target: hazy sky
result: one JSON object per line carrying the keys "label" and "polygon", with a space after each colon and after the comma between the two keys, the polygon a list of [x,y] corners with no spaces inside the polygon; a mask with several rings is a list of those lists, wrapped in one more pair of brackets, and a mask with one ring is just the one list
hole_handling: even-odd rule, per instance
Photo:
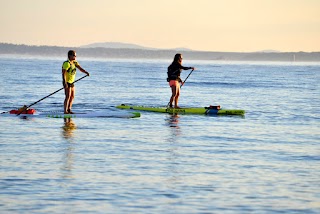
{"label": "hazy sky", "polygon": [[77,46],[98,42],[117,42],[132,43],[149,47],[166,48],[186,47],[196,50],[221,51],[235,51],[246,52],[272,49],[282,51],[320,51],[320,0],[28,0],[0,0],[0,42],[20,44],[38,45]]}

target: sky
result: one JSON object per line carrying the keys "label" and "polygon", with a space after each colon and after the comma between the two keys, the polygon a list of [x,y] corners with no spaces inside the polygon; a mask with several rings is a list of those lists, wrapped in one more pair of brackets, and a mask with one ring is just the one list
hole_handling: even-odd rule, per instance
{"label": "sky", "polygon": [[320,0],[67,0],[0,0],[0,43],[7,43],[33,45],[46,45],[74,47],[99,42],[115,42],[130,43],[149,47],[166,49],[183,47],[195,50],[210,51],[245,52],[268,50],[275,50],[285,52],[294,52],[298,51],[313,52],[320,51]]}

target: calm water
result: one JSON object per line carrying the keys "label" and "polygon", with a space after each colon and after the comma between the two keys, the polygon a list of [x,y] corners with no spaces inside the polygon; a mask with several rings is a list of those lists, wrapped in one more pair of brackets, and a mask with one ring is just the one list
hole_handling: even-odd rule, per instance
{"label": "calm water", "polygon": [[[0,117],[0,213],[320,213],[320,64],[286,63],[244,63],[191,61],[185,58],[184,65],[197,67],[182,89],[180,106],[205,106],[219,104],[225,108],[246,110],[246,117],[186,115],[176,117],[165,114],[142,112],[142,117],[135,119],[113,118],[77,118],[67,122],[62,119],[44,118],[27,119]],[[120,111],[113,107],[122,103],[161,106],[166,105],[171,93],[166,81],[166,68],[171,61],[115,60],[99,60],[81,59],[80,55],[78,60],[92,75],[77,83],[77,93],[73,110],[95,110]],[[12,58],[1,57],[0,62],[0,108],[1,112],[32,103],[61,88],[61,65],[64,59]],[[62,91],[33,106],[38,110],[47,111],[62,110],[63,95]],[[182,78],[186,78],[190,71],[184,71]],[[77,79],[83,74],[78,71]]]}

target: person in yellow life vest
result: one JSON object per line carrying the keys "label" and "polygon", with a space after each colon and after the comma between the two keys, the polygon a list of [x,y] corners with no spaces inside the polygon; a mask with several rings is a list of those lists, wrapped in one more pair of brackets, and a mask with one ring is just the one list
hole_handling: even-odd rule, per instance
{"label": "person in yellow life vest", "polygon": [[64,110],[64,114],[74,114],[71,110],[73,102],[75,95],[75,87],[73,83],[74,83],[76,74],[76,70],[77,68],[82,72],[89,76],[91,74],[82,68],[76,60],[76,53],[74,50],[70,50],[69,52],[68,50],[68,60],[64,62],[63,63],[62,68],[62,72],[63,86],[65,90]]}

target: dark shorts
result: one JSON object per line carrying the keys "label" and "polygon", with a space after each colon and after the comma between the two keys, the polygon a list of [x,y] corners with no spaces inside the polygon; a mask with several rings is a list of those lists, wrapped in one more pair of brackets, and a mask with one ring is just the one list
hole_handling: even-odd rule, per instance
{"label": "dark shorts", "polygon": [[74,87],[74,83],[68,83],[67,81],[68,88],[73,88]]}
{"label": "dark shorts", "polygon": [[67,83],[68,87],[74,88],[72,87],[74,87],[74,83]]}

